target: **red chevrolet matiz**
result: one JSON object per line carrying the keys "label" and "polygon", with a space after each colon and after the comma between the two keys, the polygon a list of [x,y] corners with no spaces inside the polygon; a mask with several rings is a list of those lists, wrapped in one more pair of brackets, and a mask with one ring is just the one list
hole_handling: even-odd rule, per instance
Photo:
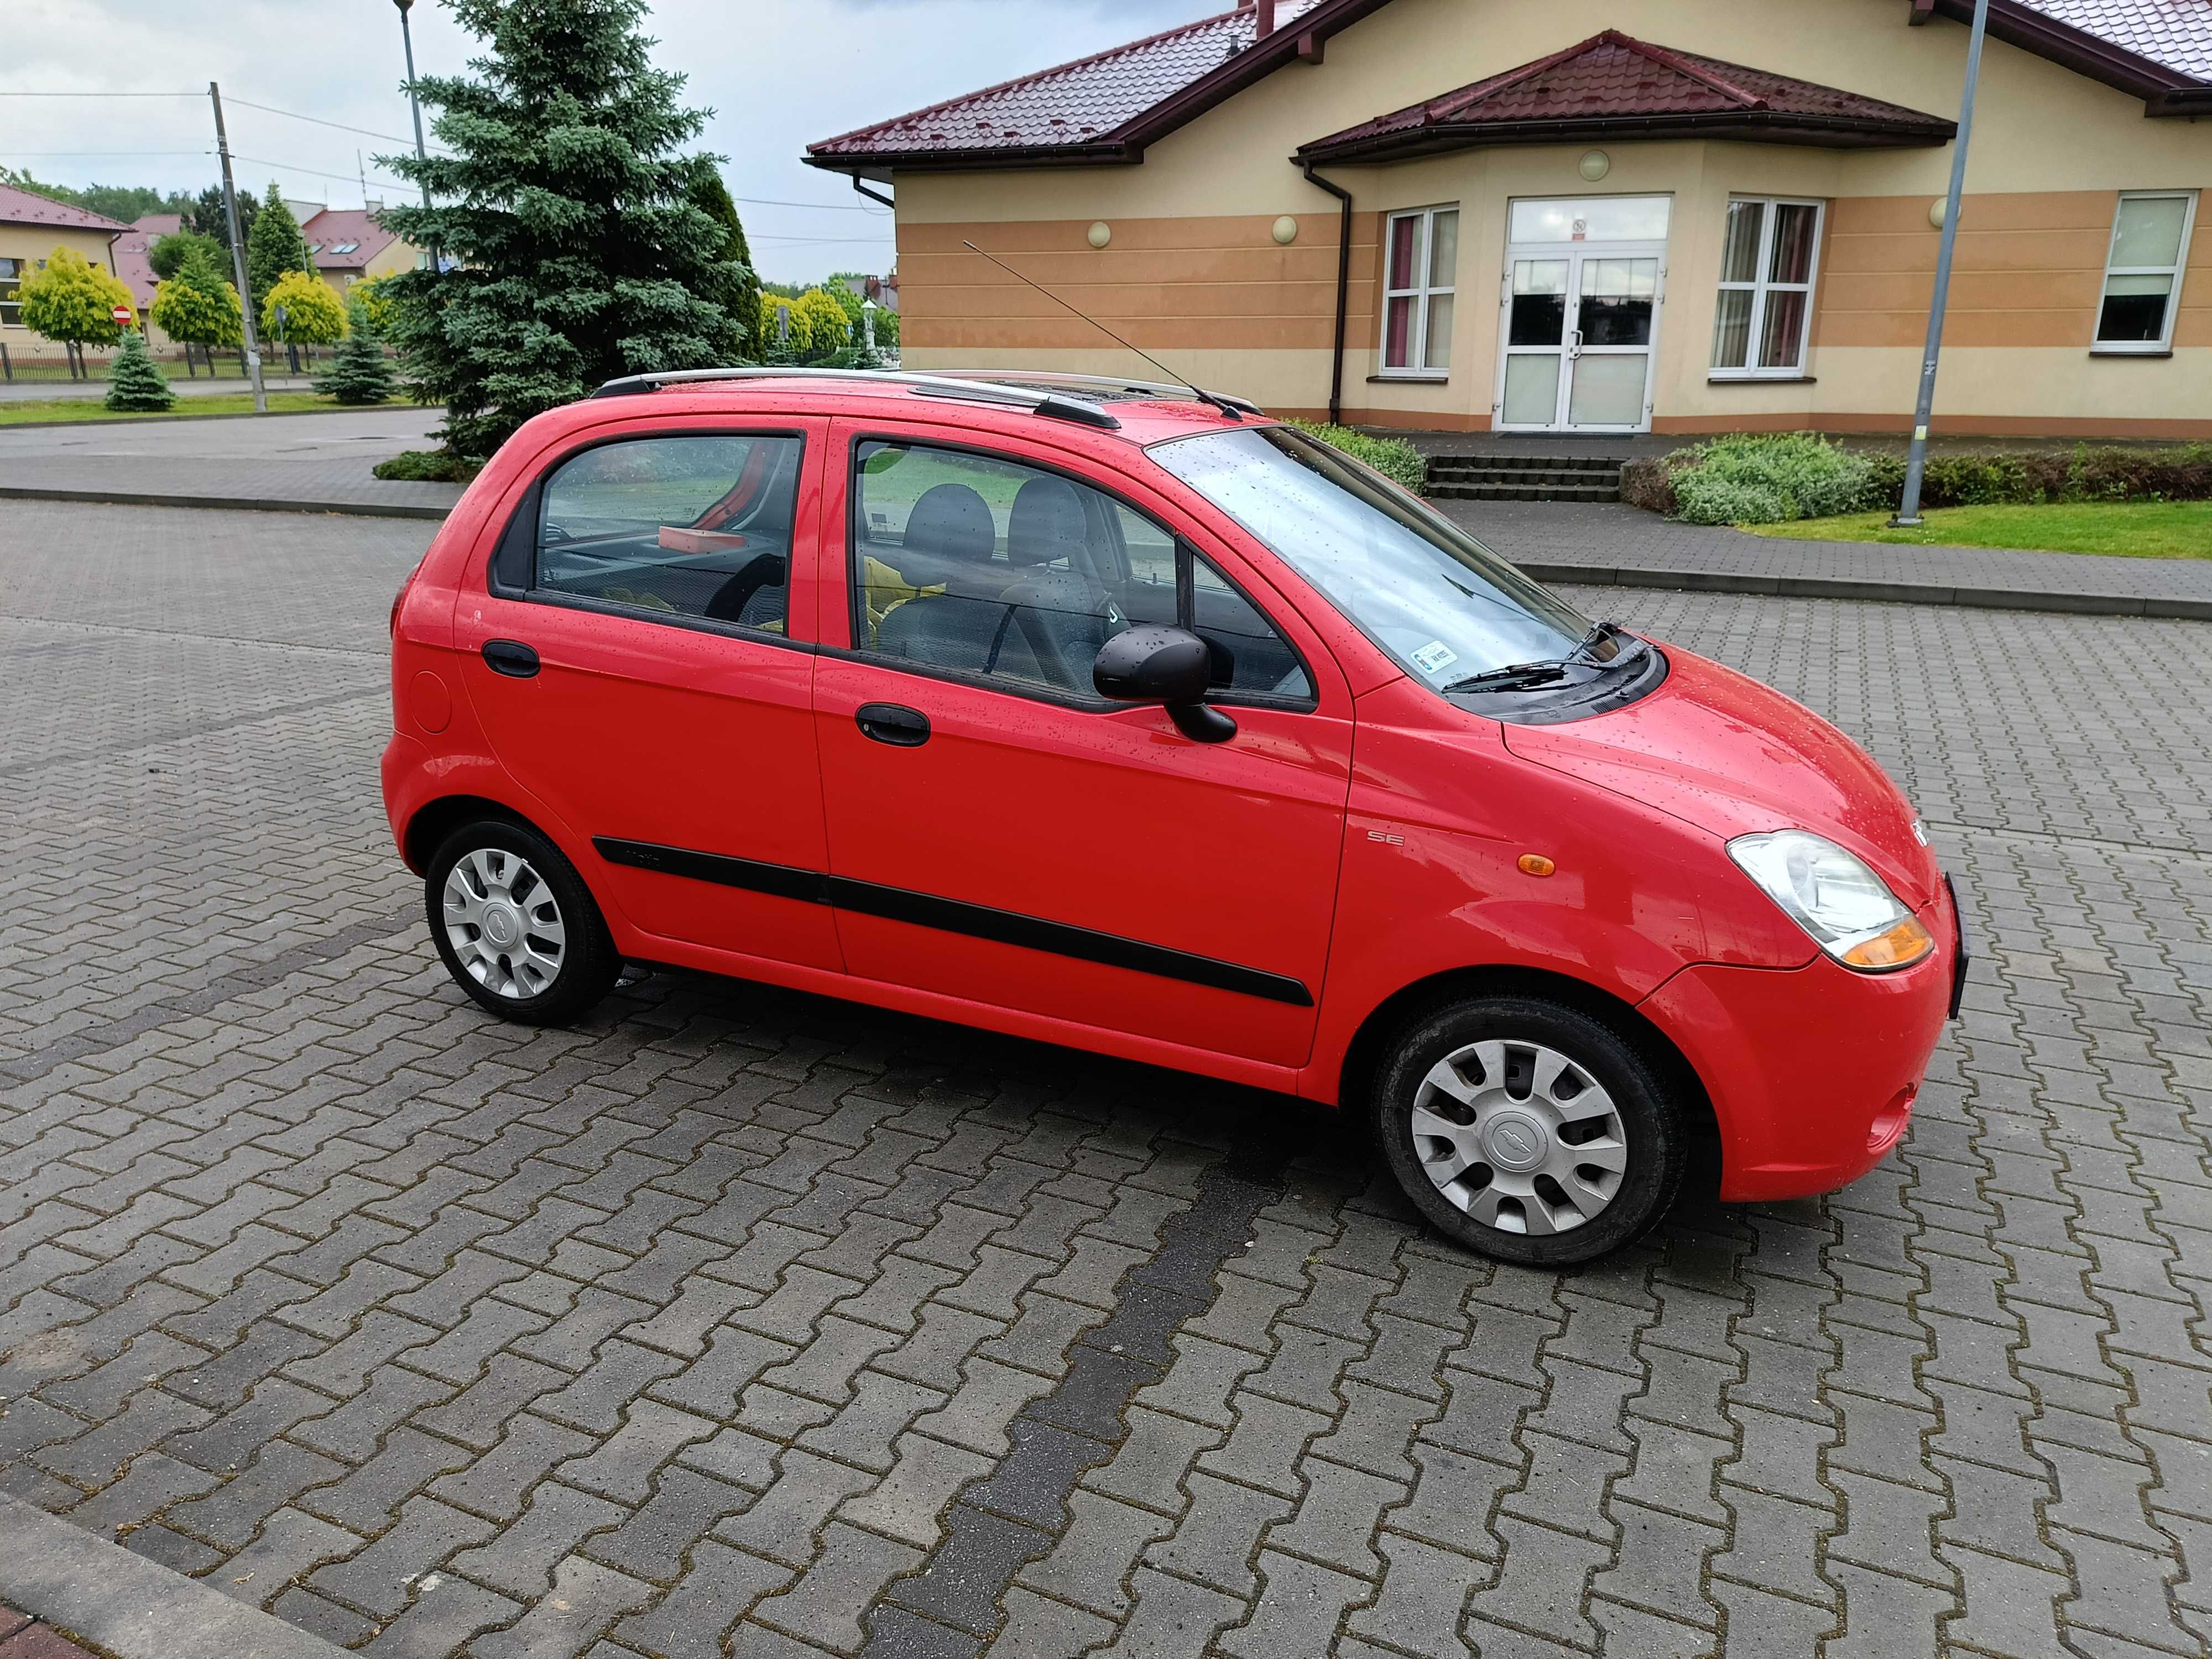
{"label": "red chevrolet matiz", "polygon": [[557,1023],[591,1007],[631,961],[769,981],[1228,1079],[1368,1112],[1407,1194],[1443,1233],[1492,1256],[1534,1264],[1586,1261],[1637,1237],[1672,1200],[1693,1137],[1717,1138],[1723,1200],[1813,1194],[1856,1180],[1900,1138],[1965,966],[1955,900],[1908,802],[1863,751],[1806,708],[1729,669],[1578,613],[1379,474],[1233,398],[1080,377],[717,371],[623,381],[524,426],[469,489],[393,605],[394,727],[382,772],[392,830],[425,889],[434,945],[463,991],[507,1018]]}

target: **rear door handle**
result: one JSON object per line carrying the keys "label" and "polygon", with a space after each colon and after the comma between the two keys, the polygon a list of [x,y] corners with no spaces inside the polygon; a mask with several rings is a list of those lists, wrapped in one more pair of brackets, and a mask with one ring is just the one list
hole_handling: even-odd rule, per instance
{"label": "rear door handle", "polygon": [[931,724],[925,714],[908,707],[891,703],[872,702],[861,705],[854,716],[860,732],[872,740],[896,746],[911,747],[925,744],[931,733]]}
{"label": "rear door handle", "polygon": [[495,639],[486,641],[482,647],[483,659],[494,672],[513,678],[530,678],[538,675],[540,666],[539,654],[528,645],[514,641]]}

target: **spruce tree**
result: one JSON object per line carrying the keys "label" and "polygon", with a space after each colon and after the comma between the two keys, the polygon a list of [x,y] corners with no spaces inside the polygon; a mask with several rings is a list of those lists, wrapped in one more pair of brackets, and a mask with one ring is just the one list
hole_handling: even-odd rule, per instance
{"label": "spruce tree", "polygon": [[246,235],[248,281],[252,290],[251,300],[258,313],[271,289],[284,272],[309,270],[305,240],[297,222],[273,180]]}
{"label": "spruce tree", "polygon": [[162,372],[149,353],[143,336],[134,328],[125,332],[120,349],[112,362],[105,406],[115,411],[165,411],[173,407],[176,398]]}
{"label": "spruce tree", "polygon": [[390,278],[393,337],[417,398],[446,404],[446,441],[461,456],[486,457],[524,421],[622,374],[714,366],[726,360],[735,324],[728,298],[745,271],[726,255],[727,228],[693,201],[715,158],[684,152],[710,113],[679,102],[684,76],[654,68],[641,26],[646,0],[452,0],[452,15],[485,44],[467,76],[419,78],[415,88],[449,155],[379,157],[441,205],[387,207],[380,221],[393,234],[440,256],[433,265]]}
{"label": "spruce tree", "polygon": [[379,404],[389,400],[394,394],[394,377],[368,307],[356,298],[349,302],[349,331],[336,350],[332,369],[317,380],[316,390],[344,405]]}
{"label": "spruce tree", "polygon": [[733,324],[724,361],[735,364],[758,360],[765,349],[761,324],[763,308],[760,281],[752,268],[748,241],[736,205],[718,171],[704,168],[690,198],[693,204],[716,220],[725,229],[721,256],[724,261],[741,268],[744,273],[721,301]]}

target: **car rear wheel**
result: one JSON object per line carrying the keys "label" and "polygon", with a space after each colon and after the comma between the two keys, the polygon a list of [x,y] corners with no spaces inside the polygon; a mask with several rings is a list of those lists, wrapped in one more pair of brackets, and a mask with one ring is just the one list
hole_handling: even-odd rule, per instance
{"label": "car rear wheel", "polygon": [[598,1003],[614,985],[622,965],[597,906],[570,862],[545,837],[516,823],[489,819],[462,825],[446,838],[427,866],[425,894],[430,930],[441,957],[458,985],[480,1005],[503,1018],[526,1024],[552,1024],[572,1019]]}
{"label": "car rear wheel", "polygon": [[1456,1242],[1499,1260],[1528,1265],[1564,1266],[1599,1257],[1638,1237],[1662,1215],[1680,1185],[1686,1152],[1681,1115],[1662,1077],[1633,1042],[1603,1020],[1564,1005],[1533,998],[1500,997],[1461,1002],[1431,1012],[1403,1030],[1386,1055],[1372,1101],[1379,1139],[1398,1182],[1425,1217]]}

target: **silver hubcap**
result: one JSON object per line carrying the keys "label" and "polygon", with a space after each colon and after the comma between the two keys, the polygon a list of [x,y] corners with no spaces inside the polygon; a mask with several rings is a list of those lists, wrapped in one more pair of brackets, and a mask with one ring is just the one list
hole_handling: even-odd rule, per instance
{"label": "silver hubcap", "polygon": [[1531,1235],[1558,1234],[1582,1225],[1602,1212],[1617,1194],[1629,1159],[1625,1128],[1609,1094],[1591,1075],[1561,1053],[1539,1043],[1507,1039],[1480,1042],[1456,1050],[1435,1064],[1418,1090],[1410,1120],[1416,1152],[1437,1192],[1476,1221],[1502,1231]]}
{"label": "silver hubcap", "polygon": [[552,890],[528,860],[501,848],[483,848],[465,855],[452,867],[444,886],[442,906],[447,938],[462,967],[473,979],[501,996],[519,1000],[541,994],[558,975],[565,957],[565,926]]}

